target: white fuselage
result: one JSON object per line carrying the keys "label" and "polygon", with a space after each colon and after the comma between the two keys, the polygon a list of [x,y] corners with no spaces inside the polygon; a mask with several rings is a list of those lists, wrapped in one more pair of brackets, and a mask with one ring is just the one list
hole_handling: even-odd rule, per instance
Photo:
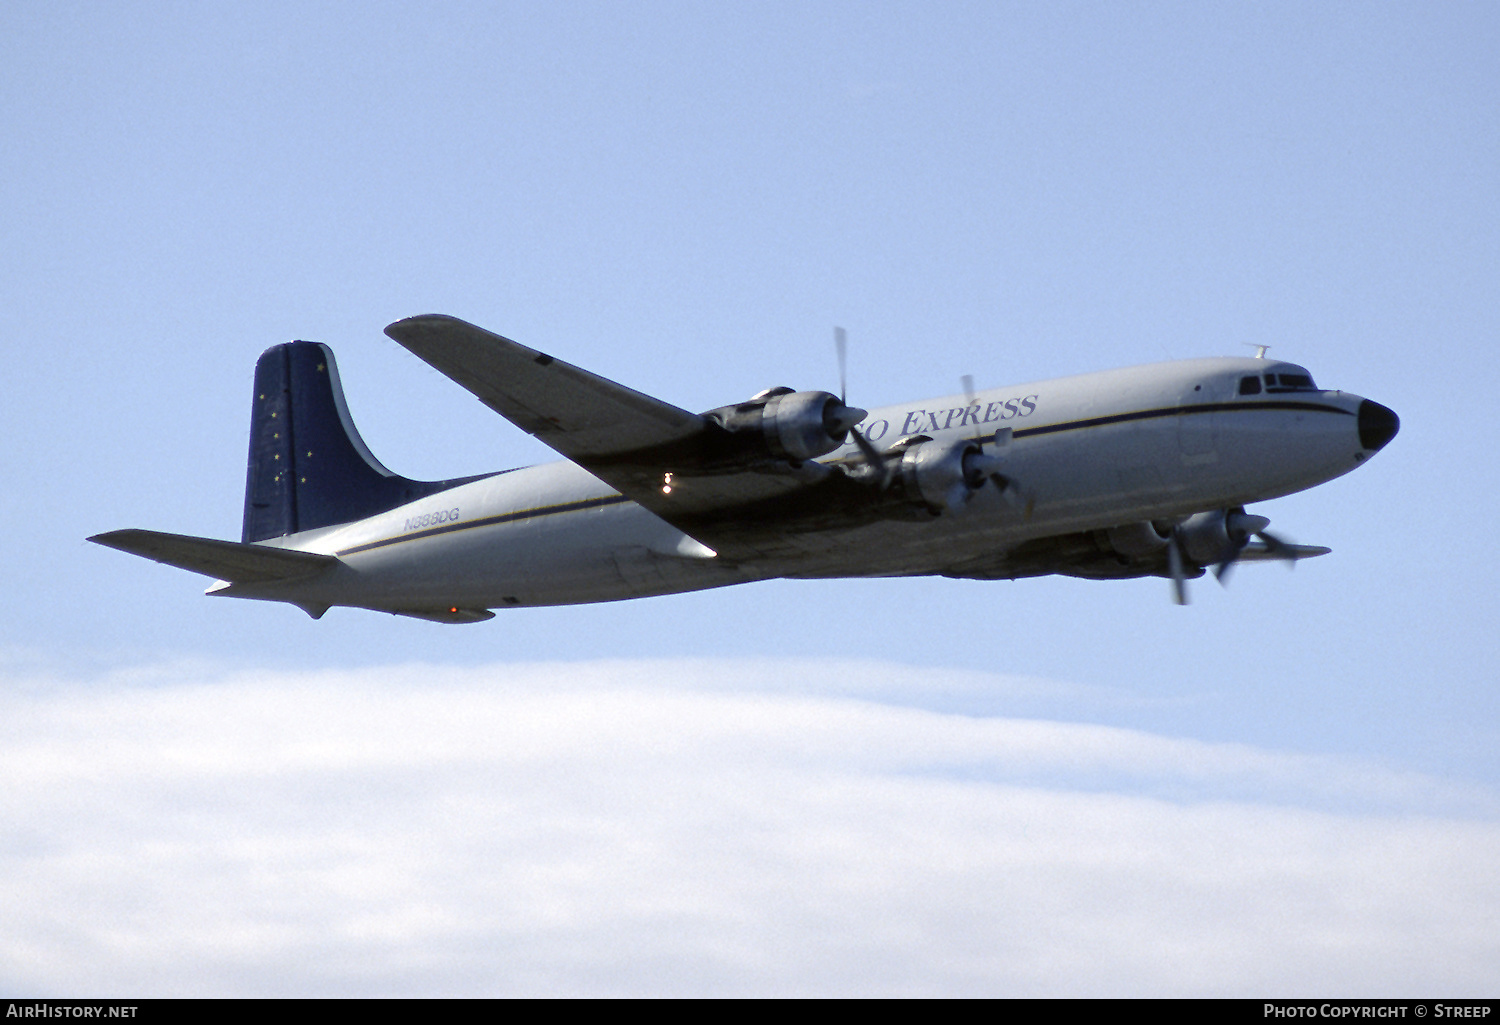
{"label": "white fuselage", "polygon": [[[442,492],[368,519],[291,535],[267,544],[340,557],[335,570],[310,580],[216,585],[210,593],[296,602],[305,606],[349,605],[376,608],[496,608],[605,601],[706,588],[771,577],[851,577],[937,573],[957,562],[1007,550],[1029,540],[1237,506],[1300,491],[1352,470],[1365,458],[1357,427],[1360,396],[1311,389],[1239,395],[1242,378],[1292,366],[1268,360],[1224,358],[1181,361],[1102,372],[876,409],[862,423],[865,436],[882,451],[906,437],[991,439],[1000,428],[1012,431],[1007,443],[994,448],[1025,501],[1006,500],[995,487],[980,488],[964,506],[928,520],[893,519],[799,536],[797,556],[730,563],[574,464],[566,461],[513,470]],[[852,464],[862,459],[852,439],[821,462]]]}

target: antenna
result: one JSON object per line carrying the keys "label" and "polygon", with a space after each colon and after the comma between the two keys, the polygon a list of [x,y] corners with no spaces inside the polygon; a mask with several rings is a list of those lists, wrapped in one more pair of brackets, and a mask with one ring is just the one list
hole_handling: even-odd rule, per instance
{"label": "antenna", "polygon": [[1271,346],[1267,344],[1249,343],[1242,343],[1254,347],[1256,351],[1254,358],[1259,359],[1266,359],[1266,352]]}

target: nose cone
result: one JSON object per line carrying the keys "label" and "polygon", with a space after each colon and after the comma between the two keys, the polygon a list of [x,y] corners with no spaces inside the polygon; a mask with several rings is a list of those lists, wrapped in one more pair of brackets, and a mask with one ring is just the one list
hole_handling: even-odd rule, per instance
{"label": "nose cone", "polygon": [[1361,447],[1371,452],[1379,451],[1397,434],[1400,424],[1399,419],[1393,410],[1371,400],[1363,400],[1358,408],[1358,430]]}

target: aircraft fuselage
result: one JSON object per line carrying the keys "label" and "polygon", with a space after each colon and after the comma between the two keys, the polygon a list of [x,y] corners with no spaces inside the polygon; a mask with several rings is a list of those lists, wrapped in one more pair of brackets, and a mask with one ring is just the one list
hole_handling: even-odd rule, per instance
{"label": "aircraft fuselage", "polygon": [[[1353,470],[1395,434],[1395,415],[1359,396],[1305,386],[1260,386],[1249,394],[1246,379],[1285,374],[1290,381],[1305,378],[1306,370],[1271,359],[1222,358],[1180,361],[1088,374],[872,410],[861,426],[871,444],[887,452],[904,438],[978,439],[1002,460],[1004,476],[1019,483],[1016,495],[981,486],[961,505],[923,516],[896,516],[796,534],[786,555],[758,559],[727,560],[572,462],[563,461],[509,471],[444,490],[371,517],[261,542],[275,547],[338,556],[331,571],[305,579],[217,584],[209,593],[292,602],[312,611],[335,605],[388,609],[470,610],[607,601],[693,590],[774,577],[849,577],[936,574],[998,576],[1029,575],[1024,565],[1008,572],[1005,555],[1040,539],[1180,518],[1205,510],[1230,509],[1303,490]],[[864,459],[852,437],[819,462],[857,470]]]}

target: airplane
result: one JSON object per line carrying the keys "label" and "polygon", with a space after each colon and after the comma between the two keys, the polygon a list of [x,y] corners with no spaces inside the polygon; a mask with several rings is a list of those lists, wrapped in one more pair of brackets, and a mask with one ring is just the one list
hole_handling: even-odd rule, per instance
{"label": "airplane", "polygon": [[[484,622],[498,609],[610,601],[698,590],[765,579],[936,575],[991,580],[1058,574],[1091,579],[1166,577],[1177,604],[1187,603],[1186,582],[1211,568],[1222,578],[1240,561],[1301,560],[1330,550],[1282,541],[1246,505],[1301,491],[1347,473],[1384,447],[1400,429],[1396,413],[1371,399],[1317,387],[1306,368],[1265,356],[1181,360],[978,391],[866,411],[829,392],[776,387],[704,413],[689,412],[452,317],[426,314],[391,323],[386,334],[566,460],[437,482],[407,479],[387,470],[366,447],[349,416],[332,351],[320,342],[293,341],[268,348],[256,365],[242,537],[238,542],[136,529],[99,533],[90,541],[215,578],[207,594],[290,603],[317,619],[334,606],[369,609],[443,623]],[[842,381],[845,335],[836,328]]]}

